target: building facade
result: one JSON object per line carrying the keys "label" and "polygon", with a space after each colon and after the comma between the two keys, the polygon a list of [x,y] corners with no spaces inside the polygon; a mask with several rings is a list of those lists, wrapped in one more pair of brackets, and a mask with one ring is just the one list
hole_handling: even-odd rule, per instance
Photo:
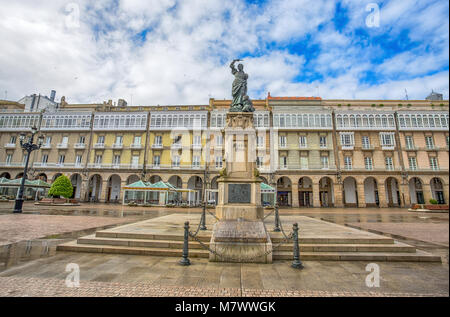
{"label": "building facade", "polygon": [[[404,207],[417,203],[428,203],[431,198],[448,205],[449,161],[448,100],[323,100],[317,97],[273,97],[269,95],[265,100],[254,100],[254,121],[257,134],[256,161],[263,182],[276,187],[278,204],[282,206],[303,207]],[[211,99],[208,105],[183,105],[127,107],[126,102],[95,104],[68,104],[63,96],[61,103],[38,112],[31,112],[20,102],[0,101],[0,176],[12,179],[22,177],[25,158],[19,142],[19,134],[35,125],[46,138],[42,149],[32,153],[28,178],[40,178],[52,183],[60,174],[68,175],[74,186],[74,197],[82,201],[103,202],[115,202],[123,200],[123,187],[140,179],[154,183],[161,180],[183,189],[194,189],[196,201],[213,200],[219,174],[226,159],[224,147],[224,129],[230,101]]]}

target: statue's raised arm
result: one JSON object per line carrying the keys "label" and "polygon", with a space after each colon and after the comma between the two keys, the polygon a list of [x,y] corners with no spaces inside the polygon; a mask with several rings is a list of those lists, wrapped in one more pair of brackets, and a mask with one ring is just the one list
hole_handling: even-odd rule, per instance
{"label": "statue's raised arm", "polygon": [[241,61],[240,59],[235,59],[235,61],[234,59],[230,65],[231,70],[232,68],[232,72],[233,76],[237,71],[238,73],[238,71],[235,66],[235,63]]}

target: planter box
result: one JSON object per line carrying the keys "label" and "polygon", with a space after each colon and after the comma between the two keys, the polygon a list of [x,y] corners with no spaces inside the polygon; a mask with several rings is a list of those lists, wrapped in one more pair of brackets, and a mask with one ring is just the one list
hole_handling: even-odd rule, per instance
{"label": "planter box", "polygon": [[449,205],[445,204],[440,205],[438,204],[422,204],[424,205],[418,204],[414,204],[411,209],[415,209],[413,210],[420,209],[437,210],[447,210],[449,209]]}

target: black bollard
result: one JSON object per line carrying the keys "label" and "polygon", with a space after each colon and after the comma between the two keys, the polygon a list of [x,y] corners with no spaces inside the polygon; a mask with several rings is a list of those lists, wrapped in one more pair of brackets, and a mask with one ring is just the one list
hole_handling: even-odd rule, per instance
{"label": "black bollard", "polygon": [[203,208],[201,217],[201,221],[200,230],[207,230],[206,223],[206,204],[204,201],[203,204],[202,208]]}
{"label": "black bollard", "polygon": [[304,267],[301,261],[300,260],[300,251],[298,239],[298,229],[299,231],[298,224],[296,223],[294,223],[293,228],[293,247],[294,259],[292,264],[291,267],[299,269],[303,269]]}
{"label": "black bollard", "polygon": [[182,258],[179,262],[179,264],[184,266],[188,266],[191,264],[189,258],[188,259],[188,254],[189,250],[188,249],[189,231],[189,222],[185,222],[184,229],[184,238],[183,251]]}
{"label": "black bollard", "polygon": [[281,231],[280,228],[280,221],[279,216],[278,205],[277,205],[273,208],[275,208],[275,227],[273,231],[275,232],[279,232]]}

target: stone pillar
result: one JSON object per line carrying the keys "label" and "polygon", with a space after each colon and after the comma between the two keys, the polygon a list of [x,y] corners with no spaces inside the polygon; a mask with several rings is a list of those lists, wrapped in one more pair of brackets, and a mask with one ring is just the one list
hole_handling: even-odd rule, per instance
{"label": "stone pillar", "polygon": [[343,201],[343,185],[338,183],[334,183],[333,186],[334,203],[334,207],[341,208],[345,207],[344,206]]}
{"label": "stone pillar", "polygon": [[378,188],[379,206],[381,208],[387,208],[388,206],[387,201],[385,184],[380,182],[377,186]]}
{"label": "stone pillar", "polygon": [[411,205],[411,199],[409,189],[409,184],[402,184],[401,186],[400,184],[401,191],[400,195],[404,200],[404,206],[406,207],[410,207]]}
{"label": "stone pillar", "polygon": [[423,183],[422,186],[423,190],[424,200],[425,204],[430,204],[429,200],[433,198],[431,190],[431,188],[430,184]]}
{"label": "stone pillar", "polygon": [[356,185],[357,189],[358,205],[359,208],[365,208],[366,206],[365,196],[364,189],[364,183],[360,183],[358,181]]}
{"label": "stone pillar", "polygon": [[449,185],[447,184],[443,184],[443,192],[445,204],[449,204]]}
{"label": "stone pillar", "polygon": [[103,195],[100,195],[99,200],[99,202],[106,202],[108,198],[108,180],[103,180],[102,189]]}
{"label": "stone pillar", "polygon": [[121,186],[119,196],[119,203],[122,204],[123,202],[124,194],[124,190],[123,188],[128,185],[127,184],[126,179],[125,181],[121,181]]}
{"label": "stone pillar", "polygon": [[80,196],[80,201],[82,201],[87,202],[88,200],[89,181],[89,178],[85,178],[87,179],[82,179],[81,185]]}
{"label": "stone pillar", "polygon": [[313,207],[317,207],[317,208],[321,207],[320,200],[320,192],[319,183],[313,183],[312,187],[313,193]]}
{"label": "stone pillar", "polygon": [[299,207],[299,200],[298,187],[298,183],[292,183],[291,191],[291,195],[292,199],[291,198],[292,207],[297,208]]}
{"label": "stone pillar", "polygon": [[[188,193],[186,192],[182,192],[182,200],[187,202],[188,198]],[[183,182],[182,187],[182,189],[188,189],[188,182],[186,181],[187,182]]]}

